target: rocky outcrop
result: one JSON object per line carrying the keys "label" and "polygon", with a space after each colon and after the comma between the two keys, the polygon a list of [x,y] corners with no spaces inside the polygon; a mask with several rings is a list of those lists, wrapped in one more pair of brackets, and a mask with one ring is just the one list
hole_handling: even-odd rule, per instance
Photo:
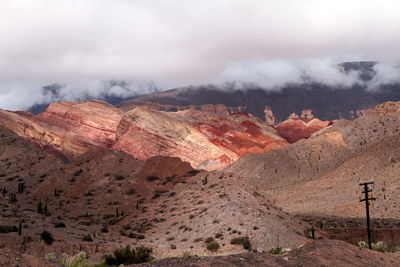
{"label": "rocky outcrop", "polygon": [[289,144],[278,136],[275,130],[260,120],[246,113],[231,109],[223,105],[203,105],[201,108],[194,106],[183,111],[168,112],[146,107],[138,107],[125,113],[119,109],[102,101],[89,101],[77,103],[67,101],[60,103],[52,103],[44,113],[37,115],[24,112],[12,112],[0,110],[0,124],[10,129],[48,153],[69,161],[74,159],[87,152],[98,152],[111,149],[116,149],[130,154],[139,159],[147,159],[157,155],[178,157],[182,160],[188,162],[194,167],[208,169],[216,169],[221,168],[231,163],[247,153],[258,153],[280,148]]}
{"label": "rocky outcrop", "polygon": [[166,104],[155,102],[144,101],[135,99],[133,99],[126,102],[122,102],[117,105],[120,109],[126,112],[133,109],[137,107],[143,107],[154,110],[174,112],[178,111],[189,110],[194,110],[221,115],[226,115],[234,113],[245,112],[247,108],[246,106],[227,106],[223,104],[214,104],[192,105],[178,105]]}
{"label": "rocky outcrop", "polygon": [[145,159],[155,155],[175,156],[190,163],[194,167],[208,169],[217,169],[231,163],[247,153],[258,153],[287,146],[287,142],[278,136],[273,128],[267,126],[261,121],[249,115],[235,114],[223,116],[192,110],[173,112],[166,112],[151,110],[142,107],[138,107],[125,114],[117,130],[116,142],[112,148],[124,151],[141,159]]}
{"label": "rocky outcrop", "polygon": [[114,142],[116,130],[123,114],[119,109],[102,101],[87,101],[80,103],[69,102],[55,103],[51,104],[47,110],[43,113],[35,116],[31,114],[23,113],[16,113],[0,110],[0,125],[4,126],[33,143],[47,153],[54,155],[64,160],[71,160],[81,155],[86,152],[99,152],[110,148]]}
{"label": "rocky outcrop", "polygon": [[66,101],[61,103],[52,103],[45,112],[32,119],[40,124],[52,126],[66,132],[80,136],[84,136],[86,140],[106,148],[110,148],[114,143],[117,127],[124,113],[108,103],[101,101],[89,101],[78,103],[70,102]]}
{"label": "rocky outcrop", "polygon": [[300,117],[294,113],[291,114],[288,119],[279,124],[276,128],[279,135],[285,139],[290,143],[293,143],[301,139],[305,139],[310,137],[314,133],[326,127],[332,123],[328,121],[322,121],[316,118],[312,113],[312,109],[302,110],[302,113]]}
{"label": "rocky outcrop", "polygon": [[390,113],[394,113],[398,111],[400,111],[400,102],[386,102],[382,104],[376,106],[374,110],[379,114],[385,115],[386,114]]}
{"label": "rocky outcrop", "polygon": [[275,124],[275,118],[271,108],[268,106],[266,106],[264,110],[265,116],[265,120],[267,124],[267,125],[274,126]]}

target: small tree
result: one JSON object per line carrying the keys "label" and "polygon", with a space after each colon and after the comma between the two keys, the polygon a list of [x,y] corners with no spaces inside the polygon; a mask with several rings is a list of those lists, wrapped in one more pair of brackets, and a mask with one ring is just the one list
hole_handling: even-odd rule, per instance
{"label": "small tree", "polygon": [[41,238],[46,244],[50,245],[52,244],[54,240],[51,233],[46,231],[43,231],[41,234]]}
{"label": "small tree", "polygon": [[88,234],[82,238],[82,240],[88,242],[92,242],[93,240],[92,236],[89,234]]}

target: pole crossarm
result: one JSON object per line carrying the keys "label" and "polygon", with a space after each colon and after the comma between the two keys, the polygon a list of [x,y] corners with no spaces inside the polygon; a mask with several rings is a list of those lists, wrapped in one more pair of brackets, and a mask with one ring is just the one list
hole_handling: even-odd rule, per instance
{"label": "pole crossarm", "polygon": [[[368,200],[373,201],[374,201],[377,199],[373,197],[372,198],[368,198]],[[366,199],[360,199],[360,202],[366,201]]]}
{"label": "pole crossarm", "polygon": [[360,187],[362,185],[374,184],[374,181],[369,181],[371,182],[359,182]]}

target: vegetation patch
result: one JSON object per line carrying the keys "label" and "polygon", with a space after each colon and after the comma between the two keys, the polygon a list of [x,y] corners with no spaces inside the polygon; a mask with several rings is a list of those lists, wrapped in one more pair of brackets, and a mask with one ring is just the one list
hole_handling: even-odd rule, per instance
{"label": "vegetation patch", "polygon": [[281,254],[285,252],[284,248],[283,250],[282,247],[277,247],[275,248],[271,248],[269,251],[270,254]]}
{"label": "vegetation patch", "polygon": [[115,180],[121,181],[119,180],[124,180],[127,178],[125,177],[120,175],[116,175],[118,176],[115,176]]}
{"label": "vegetation patch", "polygon": [[[400,251],[400,246],[394,246],[390,248],[384,241],[379,241],[375,243],[371,243],[371,249],[375,251],[382,252],[396,252]],[[359,241],[357,244],[358,247],[367,248],[368,248],[368,243],[364,241]]]}
{"label": "vegetation patch", "polygon": [[236,245],[236,244],[240,244],[244,246],[242,247],[247,250],[251,250],[251,245],[250,240],[248,236],[241,237],[239,236],[240,237],[235,237],[231,239],[230,243]]}
{"label": "vegetation patch", "polygon": [[7,233],[14,232],[18,232],[18,227],[16,226],[8,226],[0,225],[0,233]]}
{"label": "vegetation patch", "polygon": [[55,228],[65,228],[66,226],[64,222],[58,222],[55,224]]}
{"label": "vegetation patch", "polygon": [[159,197],[165,193],[169,192],[167,191],[169,190],[156,190],[154,195],[153,195],[152,199],[155,199]]}
{"label": "vegetation patch", "polygon": [[190,176],[188,177],[194,176],[199,173],[200,173],[200,171],[196,169],[195,169],[188,171],[186,174],[186,176]]}
{"label": "vegetation patch", "polygon": [[93,240],[92,236],[89,234],[85,235],[82,239],[84,241],[88,242],[92,242]]}
{"label": "vegetation patch", "polygon": [[210,237],[205,240],[207,250],[209,250],[213,252],[216,252],[220,247],[219,243],[216,241],[215,241],[213,237]]}
{"label": "vegetation patch", "polygon": [[51,245],[53,243],[54,239],[55,238],[53,238],[51,233],[46,231],[43,231],[41,234],[41,238],[46,244]]}
{"label": "vegetation patch", "polygon": [[150,176],[146,177],[146,180],[150,182],[158,180],[162,180],[157,176],[151,175],[153,176]]}
{"label": "vegetation patch", "polygon": [[126,265],[129,264],[137,264],[151,261],[154,259],[152,255],[152,248],[149,248],[144,246],[140,246],[136,248],[132,248],[128,245],[124,248],[115,249],[113,255],[108,255],[104,256],[105,264],[114,266],[118,266],[122,264]]}

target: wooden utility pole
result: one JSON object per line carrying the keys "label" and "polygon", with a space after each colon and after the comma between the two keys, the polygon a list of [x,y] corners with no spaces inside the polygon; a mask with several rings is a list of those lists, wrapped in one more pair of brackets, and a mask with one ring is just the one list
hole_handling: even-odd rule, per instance
{"label": "wooden utility pole", "polygon": [[360,202],[365,201],[366,203],[366,209],[367,223],[367,227],[368,241],[369,249],[371,249],[371,239],[370,222],[369,207],[369,203],[370,199],[372,201],[377,200],[373,197],[369,197],[369,192],[372,192],[373,190],[372,186],[370,185],[374,184],[374,181],[372,180],[369,182],[364,182],[364,183],[360,181],[359,184],[361,187],[362,185],[362,189],[361,193],[364,194],[364,198],[363,199],[361,195],[360,198]]}

